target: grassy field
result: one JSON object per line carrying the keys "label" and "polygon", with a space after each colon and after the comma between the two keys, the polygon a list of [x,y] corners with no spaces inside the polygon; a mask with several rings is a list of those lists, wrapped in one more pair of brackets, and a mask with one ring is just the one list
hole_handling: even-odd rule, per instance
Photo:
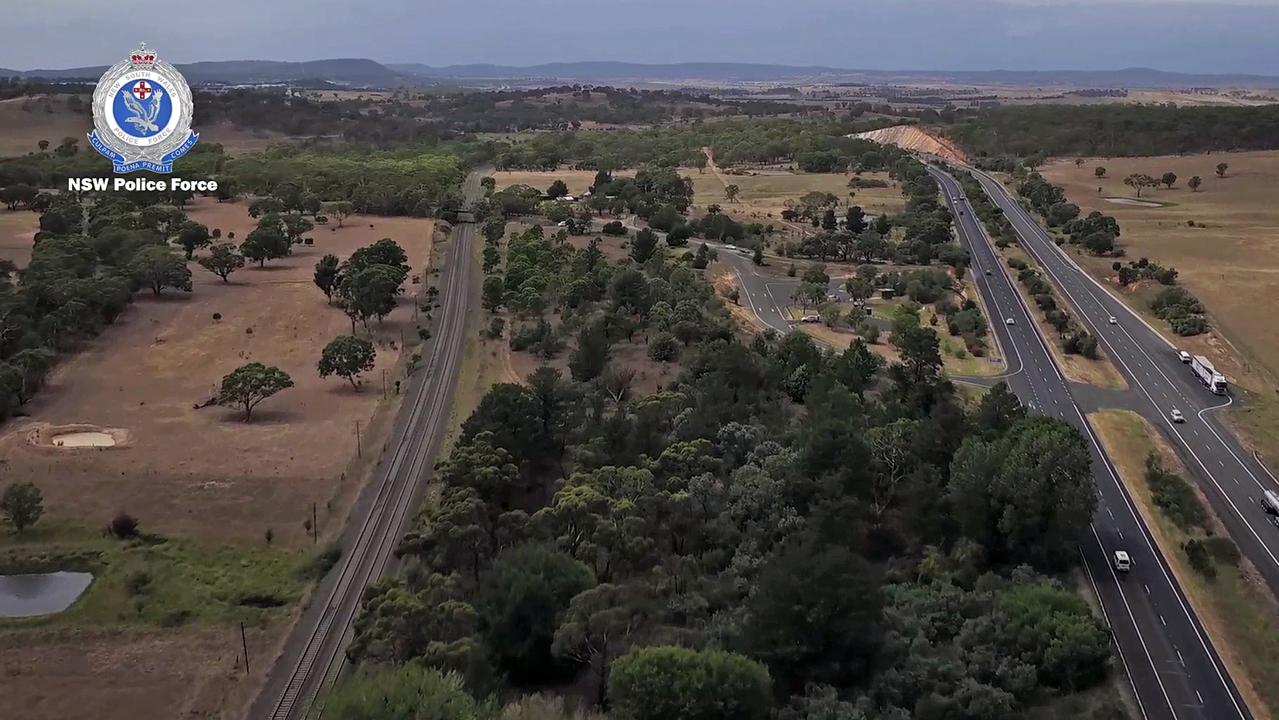
{"label": "grassy field", "polygon": [[[1079,167],[1072,161],[1052,162],[1042,170],[1049,180],[1066,188],[1068,197],[1086,212],[1096,209],[1115,216],[1122,230],[1120,241],[1130,259],[1144,257],[1178,268],[1180,282],[1203,301],[1210,315],[1213,331],[1190,339],[1172,336],[1165,323],[1149,314],[1147,302],[1158,289],[1144,286],[1127,292],[1132,306],[1181,348],[1209,356],[1235,386],[1248,392],[1235,394],[1242,406],[1228,415],[1268,459],[1279,460],[1279,337],[1279,259],[1279,209],[1275,190],[1279,185],[1279,151],[1143,158],[1088,159]],[[1113,204],[1104,198],[1133,196],[1122,180],[1135,171],[1157,177],[1170,170],[1179,176],[1173,189],[1144,190],[1142,197],[1165,205],[1151,208]],[[1078,255],[1076,259],[1117,293],[1109,260]],[[1187,189],[1186,180],[1197,174],[1204,180],[1198,193]],[[1230,165],[1225,178],[1218,178],[1213,168],[1221,161]],[[1093,175],[1098,164],[1107,167],[1106,177],[1098,181]]]}
{"label": "grassy field", "polygon": [[[563,180],[572,196],[580,195],[588,189],[594,181],[596,171],[563,168],[552,171],[498,171],[492,173],[498,190],[509,186],[523,184],[544,191],[557,179]],[[617,177],[630,177],[635,175],[635,170],[618,170],[613,174]]]}
{"label": "grassy field", "polygon": [[[1260,718],[1275,717],[1279,710],[1279,621],[1274,600],[1263,589],[1265,585],[1245,559],[1238,568],[1217,562],[1216,578],[1208,578],[1191,567],[1182,546],[1187,540],[1205,538],[1203,531],[1182,529],[1154,504],[1145,475],[1145,459],[1153,452],[1160,457],[1164,468],[1186,478],[1186,472],[1169,446],[1145,419],[1131,411],[1105,410],[1089,414],[1090,421],[1095,428],[1178,581],[1186,593],[1254,714]],[[1214,535],[1225,535],[1218,521],[1211,518]],[[1211,508],[1200,496],[1200,500],[1211,516]]]}
{"label": "grassy field", "polygon": [[[87,571],[95,575],[92,584],[66,612],[47,617],[0,620],[0,664],[6,681],[0,714],[33,718],[81,717],[84,707],[94,706],[94,716],[108,720],[130,720],[140,713],[154,716],[215,717],[246,701],[258,685],[244,671],[242,642],[247,646],[256,670],[265,668],[286,626],[283,622],[309,582],[330,566],[336,555],[309,548],[291,552],[260,540],[257,548],[238,548],[187,540],[146,536],[125,542],[106,537],[99,529],[43,521],[19,538],[7,531],[0,533],[0,572],[32,572],[56,569]],[[5,707],[22,709],[22,713],[4,711]]]}
{"label": "grassy field", "polygon": [[39,215],[34,212],[22,210],[12,212],[0,206],[0,260],[7,260],[13,262],[21,268],[26,266],[30,259],[34,236],[39,228]]}

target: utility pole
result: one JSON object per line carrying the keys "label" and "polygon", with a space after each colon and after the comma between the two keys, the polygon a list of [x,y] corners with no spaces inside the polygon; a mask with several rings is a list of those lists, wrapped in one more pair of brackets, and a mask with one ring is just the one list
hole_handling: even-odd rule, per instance
{"label": "utility pole", "polygon": [[247,676],[249,673],[249,658],[247,648],[247,642],[243,620],[240,623],[240,629],[242,641],[243,654],[245,665],[245,670]]}
{"label": "utility pole", "polygon": [[357,458],[362,457],[362,450],[360,438],[360,424],[358,420],[355,420],[355,433],[357,445]]}
{"label": "utility pole", "polygon": [[316,504],[313,500],[312,507],[312,527],[313,545],[318,543],[318,534],[317,513]]}

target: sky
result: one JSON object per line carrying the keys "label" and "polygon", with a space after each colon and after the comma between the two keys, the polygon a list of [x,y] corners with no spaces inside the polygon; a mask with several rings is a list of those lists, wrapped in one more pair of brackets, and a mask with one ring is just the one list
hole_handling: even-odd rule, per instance
{"label": "sky", "polygon": [[362,56],[383,62],[417,62],[435,65],[482,63],[522,65],[561,61],[604,60],[655,63],[694,61],[819,65],[855,69],[1114,69],[1137,66],[1184,72],[1279,74],[1279,0],[360,0],[39,0],[1,0],[5,42],[0,44],[0,67],[19,69],[73,67],[114,63],[143,40],[171,62],[244,59],[299,60]]}

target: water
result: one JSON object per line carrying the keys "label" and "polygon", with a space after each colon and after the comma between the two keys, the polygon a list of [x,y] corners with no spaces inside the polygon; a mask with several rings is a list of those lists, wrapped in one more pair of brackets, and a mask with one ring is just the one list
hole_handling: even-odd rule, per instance
{"label": "water", "polygon": [[58,571],[53,573],[8,575],[0,575],[0,617],[29,617],[53,614],[65,610],[87,589],[93,578],[91,573]]}
{"label": "water", "polygon": [[88,447],[110,447],[116,444],[114,437],[104,432],[86,431],[61,434],[52,438],[54,446],[75,448]]}

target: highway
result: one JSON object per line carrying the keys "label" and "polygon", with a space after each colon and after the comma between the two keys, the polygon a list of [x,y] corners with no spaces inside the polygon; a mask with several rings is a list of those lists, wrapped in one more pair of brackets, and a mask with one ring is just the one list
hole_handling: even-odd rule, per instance
{"label": "highway", "polygon": [[[290,720],[305,717],[310,703],[332,685],[347,664],[345,651],[352,638],[351,624],[359,610],[365,588],[385,574],[405,526],[430,475],[448,421],[451,401],[461,362],[468,296],[470,292],[473,224],[460,223],[453,227],[441,276],[440,306],[432,336],[423,349],[423,362],[412,375],[390,437],[370,483],[364,488],[352,509],[340,543],[343,553],[336,567],[320,582],[266,679],[264,687],[250,710],[250,719]],[[471,173],[464,188],[467,198],[478,197],[480,173]]]}
{"label": "highway", "polygon": [[[1081,268],[1067,251],[1057,246],[1039,224],[996,179],[984,173],[973,172],[989,196],[1002,208],[1020,237],[1022,248],[1032,255],[1069,302],[1077,319],[1096,337],[1131,388],[1123,400],[1125,407],[1143,415],[1164,435],[1193,475],[1232,539],[1261,574],[1273,592],[1279,592],[1279,532],[1259,505],[1263,488],[1279,492],[1279,485],[1269,471],[1248,452],[1216,413],[1234,403],[1233,398],[1213,395],[1177,357],[1177,349],[1150,325]],[[1183,424],[1171,422],[1171,409],[1180,409],[1187,421]]]}
{"label": "highway", "polygon": [[[1121,663],[1131,681],[1143,718],[1204,719],[1251,718],[1251,714],[1139,515],[1126,488],[1090,426],[1070,384],[1063,375],[1024,302],[954,178],[930,166],[954,215],[960,240],[973,256],[972,273],[992,317],[992,327],[1007,355],[1009,366],[1005,381],[1033,411],[1060,419],[1078,428],[1090,445],[1098,490],[1098,509],[1091,526],[1079,542],[1084,568],[1100,600],[1114,638]],[[1113,570],[1111,559],[1114,550],[1125,550],[1132,556],[1132,570],[1124,576]]]}

